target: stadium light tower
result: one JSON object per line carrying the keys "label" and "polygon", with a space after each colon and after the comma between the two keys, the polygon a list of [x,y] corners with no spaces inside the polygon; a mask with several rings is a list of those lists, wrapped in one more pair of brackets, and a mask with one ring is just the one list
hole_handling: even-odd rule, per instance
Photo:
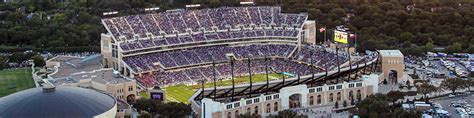
{"label": "stadium light tower", "polygon": [[231,65],[231,72],[232,86],[232,91],[231,100],[235,99],[234,98],[235,87],[234,74],[234,63],[233,59],[234,61],[233,56],[230,61]]}
{"label": "stadium light tower", "polygon": [[201,92],[202,98],[203,100],[205,97],[204,93],[205,95],[204,87],[205,89],[204,83],[205,81],[203,77],[201,81],[201,85],[202,89],[201,87],[202,91],[202,94]]}
{"label": "stadium light tower", "polygon": [[300,83],[300,74],[299,76],[300,72],[301,71],[297,70],[297,85],[301,84]]}
{"label": "stadium light tower", "polygon": [[[352,66],[351,63],[352,65],[350,50],[349,52],[350,47],[348,45],[347,50],[347,51],[349,62],[349,66],[350,70],[352,70]],[[349,77],[348,75],[348,82],[351,78],[351,72],[348,73]]]}
{"label": "stadium light tower", "polygon": [[250,86],[249,91],[249,95],[251,98],[252,88],[252,77],[251,62],[250,57],[248,57],[248,66],[249,76],[250,84],[249,88]]}
{"label": "stadium light tower", "polygon": [[212,63],[213,68],[212,66],[213,70],[213,81],[214,89],[213,94],[214,92],[214,96],[213,99],[216,95],[217,90],[216,83],[216,78],[217,80],[216,75],[216,71],[215,62],[213,59],[213,65]]}
{"label": "stadium light tower", "polygon": [[266,81],[266,93],[268,93],[269,83],[268,67],[267,59],[268,61],[268,59],[266,55],[265,56],[265,60],[264,58],[265,63],[265,67]]}

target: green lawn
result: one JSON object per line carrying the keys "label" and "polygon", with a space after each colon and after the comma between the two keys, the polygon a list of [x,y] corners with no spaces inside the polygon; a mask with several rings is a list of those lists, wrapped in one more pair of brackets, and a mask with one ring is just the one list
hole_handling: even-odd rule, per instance
{"label": "green lawn", "polygon": [[150,98],[150,97],[147,91],[141,91],[143,92],[139,92],[139,96],[143,98]]}
{"label": "green lawn", "polygon": [[[179,84],[179,85],[172,86],[164,88],[166,92],[166,97],[167,101],[173,101],[178,102],[189,103],[188,100],[194,93],[198,89],[200,89],[201,85],[197,85],[189,86],[183,84]],[[262,82],[266,81],[266,77],[265,74],[258,74],[260,75],[255,75],[252,77],[254,83],[258,82]],[[248,75],[243,77],[236,77],[235,80],[236,85],[244,83],[249,83],[249,79]],[[218,86],[227,86],[232,85],[232,80],[226,80],[224,81],[219,81],[215,84]],[[274,80],[280,78],[282,78],[282,76],[283,75],[274,73],[275,74],[269,74],[269,78],[270,80]],[[213,82],[209,82],[205,84],[205,87],[208,88],[213,87]]]}
{"label": "green lawn", "polygon": [[1,70],[0,73],[0,97],[1,97],[26,89],[35,87],[34,81],[33,81],[31,73],[31,68],[22,68],[20,69]]}

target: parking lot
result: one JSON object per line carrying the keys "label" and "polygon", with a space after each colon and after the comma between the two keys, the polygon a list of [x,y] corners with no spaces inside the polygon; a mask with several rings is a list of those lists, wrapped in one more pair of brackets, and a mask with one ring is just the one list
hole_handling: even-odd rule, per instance
{"label": "parking lot", "polygon": [[[441,105],[444,110],[448,111],[451,116],[451,118],[461,118],[461,115],[458,111],[465,111],[469,114],[470,113],[474,113],[474,94],[469,94],[471,95],[459,95],[451,98],[449,97],[439,99],[432,101],[435,103],[437,103]],[[474,118],[474,114],[470,114],[470,118]],[[457,111],[456,109],[458,109],[459,110]],[[465,110],[460,110],[463,109]]]}

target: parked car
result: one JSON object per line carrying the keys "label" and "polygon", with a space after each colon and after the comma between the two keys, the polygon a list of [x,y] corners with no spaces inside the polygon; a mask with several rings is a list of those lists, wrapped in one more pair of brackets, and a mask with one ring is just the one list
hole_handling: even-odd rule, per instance
{"label": "parked car", "polygon": [[451,94],[449,94],[448,97],[451,98],[455,97],[455,95]]}

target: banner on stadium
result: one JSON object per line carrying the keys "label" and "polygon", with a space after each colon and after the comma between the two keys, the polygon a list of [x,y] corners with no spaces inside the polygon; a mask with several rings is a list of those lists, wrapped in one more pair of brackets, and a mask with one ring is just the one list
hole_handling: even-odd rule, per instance
{"label": "banner on stadium", "polygon": [[334,33],[334,41],[337,42],[344,44],[348,44],[348,34],[345,32],[335,30]]}

